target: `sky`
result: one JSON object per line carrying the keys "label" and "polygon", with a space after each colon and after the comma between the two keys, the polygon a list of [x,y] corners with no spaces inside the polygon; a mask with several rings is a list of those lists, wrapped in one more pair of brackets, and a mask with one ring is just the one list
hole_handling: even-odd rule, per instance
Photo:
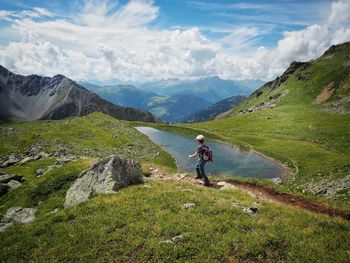
{"label": "sky", "polygon": [[53,0],[49,1],[35,0],[0,0],[0,64],[21,75],[35,74],[49,76],[62,74],[75,80],[97,81],[107,81],[117,79],[127,82],[144,82],[172,78],[193,79],[211,76],[218,76],[224,79],[252,79],[271,80],[283,72],[293,60],[306,61],[317,58],[332,45],[350,41],[350,0],[251,0],[223,0],[219,1],[205,0],[76,0]]}

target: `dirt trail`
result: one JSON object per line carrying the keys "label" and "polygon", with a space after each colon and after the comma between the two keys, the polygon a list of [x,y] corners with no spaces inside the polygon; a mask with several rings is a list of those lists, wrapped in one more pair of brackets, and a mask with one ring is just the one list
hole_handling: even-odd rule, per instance
{"label": "dirt trail", "polygon": [[[328,206],[324,204],[312,201],[309,201],[301,197],[288,193],[279,191],[273,188],[265,186],[257,185],[253,183],[237,181],[232,179],[233,180],[215,181],[211,183],[211,187],[218,189],[238,189],[247,193],[259,199],[281,204],[285,204],[290,205],[304,209],[313,212],[328,215],[333,217],[338,216],[350,221],[350,214]],[[181,181],[185,181],[197,186],[202,186],[203,182],[192,177],[188,177],[186,173],[180,174],[170,175],[163,173],[157,169],[151,167],[149,180],[162,180]]]}

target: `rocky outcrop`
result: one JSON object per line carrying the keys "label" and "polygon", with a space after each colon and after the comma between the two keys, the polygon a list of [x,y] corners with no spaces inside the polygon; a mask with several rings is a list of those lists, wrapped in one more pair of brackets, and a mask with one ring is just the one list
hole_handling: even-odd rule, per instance
{"label": "rocky outcrop", "polygon": [[8,174],[0,173],[0,196],[1,196],[12,190],[17,188],[21,186],[23,181],[25,180],[23,176],[14,174]]}
{"label": "rocky outcrop", "polygon": [[104,193],[114,193],[121,188],[134,184],[143,183],[143,176],[140,164],[131,160],[121,159],[116,156],[111,156],[95,164],[92,168],[81,173],[79,177],[67,192],[66,196],[65,207],[69,207],[85,201],[97,194]]}
{"label": "rocky outcrop", "polygon": [[0,65],[0,121],[4,122],[13,119],[29,120],[46,119],[61,119],[73,116],[84,116],[94,112],[101,112],[116,118],[125,120],[138,121],[155,122],[156,120],[152,114],[147,111],[124,107],[119,106],[105,100],[96,94],[80,86],[72,80],[62,75],[56,75],[52,78],[35,75],[24,76],[13,73]]}
{"label": "rocky outcrop", "polygon": [[8,209],[6,213],[0,223],[0,232],[4,231],[5,229],[9,227],[14,223],[20,223],[24,224],[32,222],[35,218],[35,216],[37,209],[33,208],[11,207],[13,208]]}

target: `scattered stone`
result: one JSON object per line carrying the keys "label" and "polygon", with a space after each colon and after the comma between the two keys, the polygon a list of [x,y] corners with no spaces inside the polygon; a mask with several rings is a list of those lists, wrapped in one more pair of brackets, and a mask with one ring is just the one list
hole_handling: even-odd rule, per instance
{"label": "scattered stone", "polygon": [[130,162],[130,160],[120,158],[116,156],[111,156],[95,164],[92,168],[81,173],[79,177],[69,189],[66,195],[65,207],[69,207],[85,201],[97,194],[102,193],[114,193],[121,188],[134,184],[143,183],[143,175],[141,167],[138,162]]}
{"label": "scattered stone", "polygon": [[150,189],[148,188],[152,188],[152,186],[148,184],[145,184],[144,187],[145,188]]}
{"label": "scattered stone", "polygon": [[11,181],[12,180],[18,181],[19,182],[23,182],[25,180],[23,176],[14,174],[0,174],[0,183],[6,184],[7,183]]}
{"label": "scattered stone", "polygon": [[283,182],[281,178],[275,177],[277,178],[273,178],[269,180],[276,184],[282,184]]}
{"label": "scattered stone", "polygon": [[251,206],[253,207],[245,208],[243,208],[243,212],[250,214],[256,214],[259,210],[259,208],[255,207]]}
{"label": "scattered stone", "polygon": [[216,184],[221,187],[227,184],[225,183],[227,182],[221,181]]}
{"label": "scattered stone", "polygon": [[13,225],[13,223],[0,223],[0,232],[4,232],[7,228]]}
{"label": "scattered stone", "polygon": [[179,240],[183,239],[183,235],[181,233],[180,235],[174,236],[172,239],[173,242],[179,241]]}
{"label": "scattered stone", "polygon": [[8,209],[2,220],[2,223],[7,223],[14,222],[23,223],[23,224],[32,222],[35,218],[35,214],[37,210],[38,209],[32,208],[13,207],[9,209]]}
{"label": "scattered stone", "polygon": [[70,162],[75,161],[77,158],[74,156],[68,156],[61,158],[57,159],[57,162],[56,160],[55,165],[60,165]]}
{"label": "scattered stone", "polygon": [[182,186],[180,185],[175,187],[177,189],[182,189]]}
{"label": "scattered stone", "polygon": [[175,243],[171,240],[165,240],[158,243],[165,244],[173,245]]}
{"label": "scattered stone", "polygon": [[43,175],[45,173],[45,169],[41,167],[40,167],[35,171],[37,176]]}
{"label": "scattered stone", "polygon": [[303,188],[308,191],[312,193],[317,195],[326,197],[331,198],[339,194],[339,193],[350,194],[350,175],[348,175],[342,178],[334,179],[331,178],[317,182],[310,182],[303,185]]}
{"label": "scattered stone", "polygon": [[190,209],[196,207],[196,204],[194,203],[186,203],[182,205],[182,208],[185,209]]}
{"label": "scattered stone", "polygon": [[10,190],[10,186],[6,184],[2,183],[0,183],[0,196],[4,195]]}
{"label": "scattered stone", "polygon": [[23,184],[15,180],[12,180],[7,183],[7,184],[10,188],[10,190],[16,189],[17,188],[21,186]]}
{"label": "scattered stone", "polygon": [[34,159],[31,157],[25,157],[25,158],[21,160],[18,164],[19,165],[25,164],[26,163]]}
{"label": "scattered stone", "polygon": [[219,186],[220,186],[220,190],[226,190],[233,189],[237,189],[237,187],[229,183],[222,181],[221,181],[216,184]]}
{"label": "scattered stone", "polygon": [[7,161],[5,161],[2,165],[2,167],[5,167],[3,168],[11,166],[19,162],[19,159],[14,155],[10,155]]}

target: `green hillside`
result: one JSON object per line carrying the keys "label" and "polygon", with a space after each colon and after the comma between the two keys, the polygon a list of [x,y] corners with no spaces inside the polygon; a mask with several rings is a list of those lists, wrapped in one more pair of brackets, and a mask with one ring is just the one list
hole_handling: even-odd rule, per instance
{"label": "green hillside", "polygon": [[[168,125],[120,121],[100,113],[96,113],[83,117],[52,121],[40,121],[0,125],[0,161],[4,161],[9,154],[21,155],[29,151],[50,153],[50,157],[33,160],[21,165],[0,168],[0,172],[23,175],[25,179],[22,185],[0,197],[0,219],[10,207],[32,207],[38,209],[35,220],[28,224],[14,224],[0,234],[0,248],[1,262],[222,262],[348,262],[350,247],[350,220],[306,211],[300,207],[274,202],[256,195],[251,195],[241,189],[232,189],[221,191],[213,187],[207,188],[181,180],[162,180],[145,178],[145,183],[124,188],[113,194],[99,195],[74,207],[63,209],[66,192],[81,172],[91,167],[97,160],[115,153],[120,156],[141,161],[145,176],[149,176],[150,165],[175,178],[177,171],[174,158],[132,127],[138,125],[146,125],[192,135],[202,133],[209,138],[216,139],[240,146],[246,149],[254,149],[290,167],[291,174],[281,186],[265,180],[249,180],[253,183],[267,185],[301,198],[315,200],[349,212],[350,132],[350,117],[348,113],[350,52],[348,43],[332,48],[320,59],[304,64],[295,63],[283,76],[263,87],[224,117],[208,122],[184,125]],[[331,82],[332,94],[319,96]],[[247,213],[244,209],[253,206],[259,208],[256,214]],[[195,207],[188,209],[182,208],[186,203],[194,203]],[[37,176],[39,168],[46,170],[44,175]],[[63,162],[61,153],[72,159]],[[214,182],[223,178],[210,178]]]}
{"label": "green hillside", "polygon": [[252,148],[285,163],[294,170],[296,176],[292,176],[286,180],[294,189],[336,199],[342,201],[349,200],[350,142],[350,42],[330,48],[323,56],[318,59],[307,63],[292,63],[283,75],[275,80],[266,84],[256,91],[245,101],[235,108],[225,116],[210,122],[193,124],[189,126],[219,136],[224,140],[236,144]]}
{"label": "green hillside", "polygon": [[[26,179],[22,186],[0,197],[0,216],[13,206],[34,207],[38,209],[36,221],[25,225],[15,224],[0,234],[0,253],[2,262],[74,262],[78,261],[157,262],[204,262],[335,262],[347,262],[350,240],[350,223],[344,219],[315,214],[298,208],[263,201],[237,190],[220,191],[213,188],[198,187],[185,182],[157,181],[148,181],[144,184],[132,186],[121,190],[115,194],[98,196],[73,208],[63,209],[65,194],[68,188],[82,171],[90,167],[98,158],[117,152],[122,156],[141,160],[145,168],[151,163],[169,173],[175,172],[174,160],[146,137],[129,126],[134,123],[121,122],[103,114],[92,114],[86,117],[74,118],[58,121],[38,121],[30,123],[9,124],[0,126],[2,148],[1,155],[15,152],[19,154],[32,146],[40,146],[48,153],[64,150],[78,158],[73,161],[54,166],[44,176],[35,176],[36,170],[40,167],[46,169],[58,161],[56,156],[29,162],[23,165],[1,168],[0,172],[22,174]],[[252,205],[259,206],[259,212],[254,215],[245,213],[241,207],[248,207]],[[182,209],[183,204],[191,202],[197,205],[191,209]]]}

